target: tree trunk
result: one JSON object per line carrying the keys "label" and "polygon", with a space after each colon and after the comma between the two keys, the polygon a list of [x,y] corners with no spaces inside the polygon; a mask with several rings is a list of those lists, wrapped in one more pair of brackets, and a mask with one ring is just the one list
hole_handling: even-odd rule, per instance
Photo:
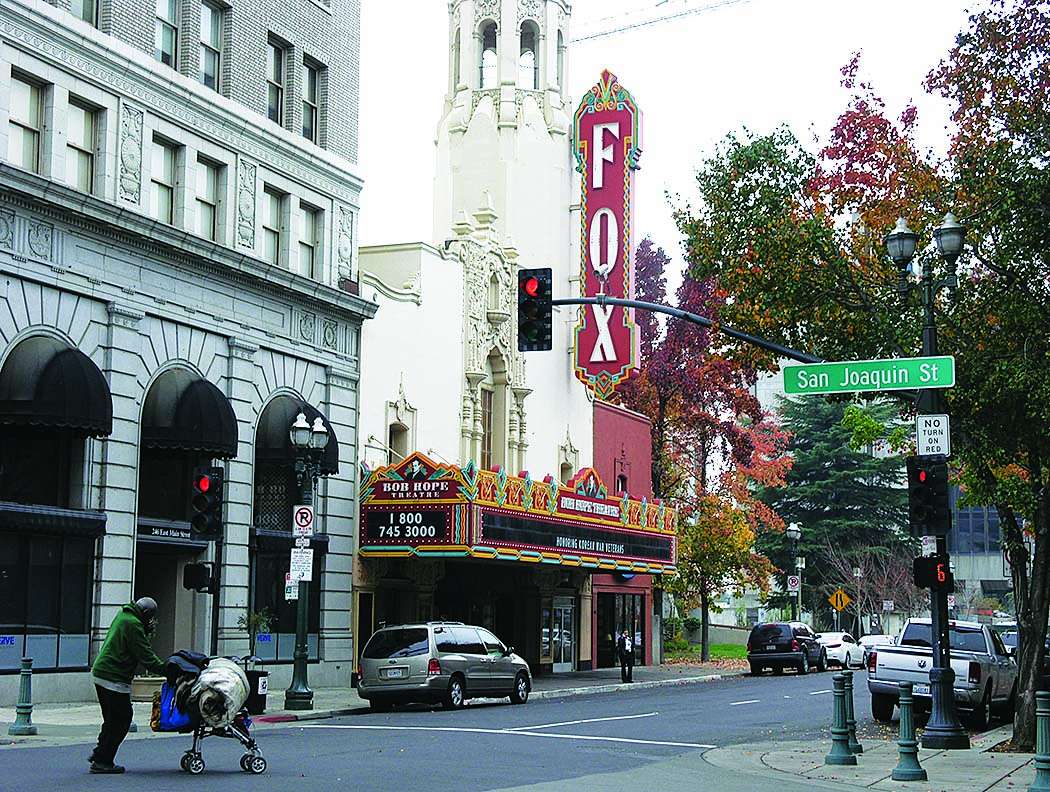
{"label": "tree trunk", "polygon": [[[1018,647],[1016,657],[1018,665],[1018,685],[1013,737],[1014,745],[1025,752],[1035,750],[1035,694],[1039,688],[1050,604],[1048,588],[1050,584],[1050,538],[1046,535],[1050,527],[1050,489],[1040,488],[1037,497],[1034,524],[1034,554],[1029,575],[1028,553],[1024,543],[1022,531],[1014,512],[1009,507],[998,507],[1001,515],[1013,583],[1018,634]],[[1032,477],[1042,473],[1041,466],[1035,465]]]}
{"label": "tree trunk", "polygon": [[701,605],[701,662],[707,662],[710,658],[709,631],[709,595],[706,589],[701,591],[700,595]]}

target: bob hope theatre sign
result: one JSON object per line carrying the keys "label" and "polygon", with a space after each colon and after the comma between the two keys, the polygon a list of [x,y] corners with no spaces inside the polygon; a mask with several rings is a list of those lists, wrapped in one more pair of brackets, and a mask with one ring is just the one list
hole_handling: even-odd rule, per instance
{"label": "bob hope theatre sign", "polygon": [[439,464],[416,452],[398,464],[366,472],[362,491],[359,551],[362,557],[470,558],[559,565],[599,570],[657,574],[673,573],[676,554],[676,511],[659,502],[610,496],[594,469],[584,468],[564,487],[548,477],[538,482],[526,477],[508,476],[504,470],[481,471],[471,463],[464,467]]}

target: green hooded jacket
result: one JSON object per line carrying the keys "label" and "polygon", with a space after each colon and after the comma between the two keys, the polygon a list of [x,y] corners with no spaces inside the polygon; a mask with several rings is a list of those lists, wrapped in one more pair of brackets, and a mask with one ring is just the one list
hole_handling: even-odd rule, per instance
{"label": "green hooded jacket", "polygon": [[165,665],[155,653],[146,635],[144,625],[138,610],[133,603],[123,606],[111,624],[101,649],[92,666],[92,676],[112,682],[130,684],[140,662],[150,673],[161,674],[165,671]]}

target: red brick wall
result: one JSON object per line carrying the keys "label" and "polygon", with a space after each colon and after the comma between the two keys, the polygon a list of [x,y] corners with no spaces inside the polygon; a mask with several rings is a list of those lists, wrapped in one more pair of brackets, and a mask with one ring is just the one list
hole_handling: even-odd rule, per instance
{"label": "red brick wall", "polygon": [[617,478],[621,473],[627,475],[629,495],[634,498],[652,498],[652,470],[650,420],[645,416],[596,400],[594,406],[593,466],[605,483],[611,496],[617,493]]}

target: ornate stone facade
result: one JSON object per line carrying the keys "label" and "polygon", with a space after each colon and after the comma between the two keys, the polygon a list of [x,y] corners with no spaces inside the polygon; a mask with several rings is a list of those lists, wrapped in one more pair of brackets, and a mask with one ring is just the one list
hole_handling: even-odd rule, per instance
{"label": "ornate stone facade", "polygon": [[123,200],[136,204],[140,202],[141,193],[142,163],[142,141],[143,111],[122,101],[121,105],[120,140],[120,174],[119,178],[120,196]]}

